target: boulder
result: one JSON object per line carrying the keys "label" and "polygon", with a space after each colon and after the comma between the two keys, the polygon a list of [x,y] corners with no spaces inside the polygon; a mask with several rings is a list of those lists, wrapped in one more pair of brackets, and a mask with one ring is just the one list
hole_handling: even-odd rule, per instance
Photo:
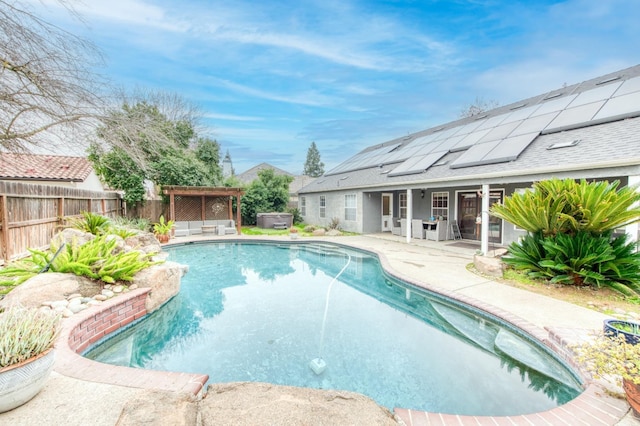
{"label": "boulder", "polygon": [[324,390],[275,385],[266,383],[244,383],[229,383],[208,385],[206,397],[199,402],[199,412],[202,425],[255,425],[262,424],[285,425],[303,425],[307,424],[326,425],[399,425],[392,413],[385,408],[378,406],[372,399],[360,394],[344,391]]}
{"label": "boulder", "polygon": [[66,228],[54,236],[54,240],[59,243],[62,242],[69,244],[74,243],[78,245],[82,245],[91,240],[95,238],[96,235],[73,228]]}
{"label": "boulder", "polygon": [[126,245],[134,249],[139,250],[145,253],[157,253],[161,252],[161,248],[160,244],[156,238],[153,233],[143,231],[139,231],[136,235],[129,237],[125,240]]}
{"label": "boulder", "polygon": [[490,276],[499,277],[503,277],[503,264],[500,258],[492,257],[487,257],[480,255],[475,254],[474,257],[474,265],[477,270],[483,274]]}
{"label": "boulder", "polygon": [[146,308],[149,313],[155,310],[179,292],[181,279],[188,270],[187,266],[172,261],[168,261],[163,263],[152,266],[141,271],[136,274],[132,283],[138,286],[138,288],[151,288],[146,301]]}
{"label": "boulder", "polygon": [[156,391],[149,390],[137,395],[136,397],[126,402],[115,426],[163,425],[182,426],[190,426],[199,424],[197,420],[197,404],[193,395],[170,392]]}
{"label": "boulder", "polygon": [[321,228],[314,230],[312,233],[313,236],[324,236],[326,233],[325,229]]}
{"label": "boulder", "polygon": [[15,304],[19,304],[25,307],[39,307],[43,302],[50,301],[64,300],[69,295],[76,293],[90,297],[100,292],[100,284],[88,278],[71,274],[55,273],[48,272],[36,275],[15,288],[4,297],[0,303],[3,306],[10,306]]}
{"label": "boulder", "polygon": [[328,236],[338,236],[342,235],[342,232],[336,229],[331,229],[333,230],[329,230],[326,234]]}

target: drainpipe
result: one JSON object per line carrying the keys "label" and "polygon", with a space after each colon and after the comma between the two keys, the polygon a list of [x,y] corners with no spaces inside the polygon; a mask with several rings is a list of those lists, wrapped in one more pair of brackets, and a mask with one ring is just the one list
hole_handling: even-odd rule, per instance
{"label": "drainpipe", "polygon": [[489,212],[490,192],[490,188],[488,184],[483,184],[482,187],[481,212],[481,249],[483,256],[487,256],[488,252],[489,242]]}
{"label": "drainpipe", "polygon": [[409,243],[411,242],[412,228],[411,230],[412,212],[412,191],[411,189],[407,189],[407,207],[406,230],[406,242]]}

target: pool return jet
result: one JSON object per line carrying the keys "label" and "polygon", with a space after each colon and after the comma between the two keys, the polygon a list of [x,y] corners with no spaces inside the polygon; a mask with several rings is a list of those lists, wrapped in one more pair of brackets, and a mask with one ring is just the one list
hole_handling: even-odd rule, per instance
{"label": "pool return jet", "polygon": [[344,272],[351,262],[351,255],[347,252],[348,259],[345,265],[340,271],[333,279],[329,285],[326,296],[326,300],[323,319],[322,324],[320,341],[319,350],[319,356],[315,358],[310,361],[309,366],[313,372],[317,375],[321,375],[326,369],[327,365],[322,356],[323,354],[325,329],[328,311],[330,295],[333,285],[337,280]]}

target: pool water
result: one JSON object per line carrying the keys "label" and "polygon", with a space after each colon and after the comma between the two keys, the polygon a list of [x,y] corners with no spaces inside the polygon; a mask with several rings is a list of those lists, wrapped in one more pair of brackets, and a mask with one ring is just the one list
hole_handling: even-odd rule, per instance
{"label": "pool water", "polygon": [[[189,271],[183,278],[180,293],[156,312],[91,349],[85,356],[106,363],[150,369],[208,374],[210,383],[251,381],[316,388],[348,390],[364,394],[390,409],[397,407],[465,415],[513,415],[544,411],[570,401],[582,391],[581,385],[563,364],[522,334],[489,316],[392,278],[384,273],[376,257],[367,253],[334,245],[312,244],[233,243],[189,244],[167,248],[170,260],[189,265]],[[316,374],[309,365],[320,360],[327,368]]]}

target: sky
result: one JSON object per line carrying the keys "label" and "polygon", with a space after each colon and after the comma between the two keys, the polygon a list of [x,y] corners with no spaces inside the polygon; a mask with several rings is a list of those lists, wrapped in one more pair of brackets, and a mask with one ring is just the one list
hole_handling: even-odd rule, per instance
{"label": "sky", "polygon": [[237,175],[264,161],[294,174],[302,173],[309,145],[315,141],[327,171],[366,147],[454,120],[477,100],[502,105],[639,64],[640,0],[387,0],[87,0],[74,6],[83,20],[74,19],[53,0],[43,0],[35,4],[47,20],[72,33],[87,38],[101,50],[106,61],[96,71],[124,90],[150,89],[176,93],[199,107],[203,114],[201,134],[219,141],[222,157],[228,150]]}

